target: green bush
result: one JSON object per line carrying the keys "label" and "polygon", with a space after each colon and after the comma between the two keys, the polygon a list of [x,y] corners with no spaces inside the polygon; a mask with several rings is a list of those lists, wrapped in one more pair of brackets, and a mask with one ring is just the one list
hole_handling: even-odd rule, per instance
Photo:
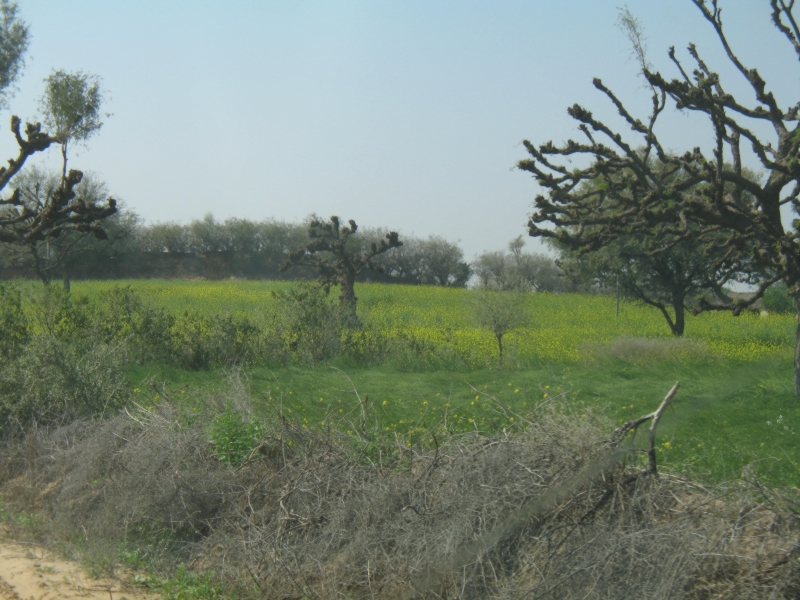
{"label": "green bush", "polygon": [[14,358],[27,343],[30,337],[28,320],[23,311],[20,291],[12,286],[0,285],[0,359],[5,362]]}
{"label": "green bush", "polygon": [[33,337],[17,358],[5,364],[0,374],[0,433],[27,428],[32,424],[45,425],[65,423],[79,417],[101,416],[120,408],[128,397],[128,386],[125,378],[127,355],[125,344],[87,343],[83,341],[66,340],[50,335],[44,334]]}
{"label": "green bush", "polygon": [[342,347],[342,332],[352,324],[345,310],[333,301],[329,297],[317,284],[298,284],[286,291],[273,292],[277,302],[276,335],[279,340],[284,362],[307,364],[314,364],[335,358],[340,354]]}
{"label": "green bush", "polygon": [[27,294],[28,311],[32,320],[31,327],[34,334],[44,334],[61,339],[70,339],[87,335],[90,329],[92,321],[92,307],[89,299],[84,297],[76,297],[56,285],[47,285],[35,289]]}
{"label": "green bush", "polygon": [[762,306],[766,311],[780,313],[792,312],[796,311],[794,298],[789,296],[786,285],[780,282],[767,289],[761,300]]}
{"label": "green bush", "polygon": [[169,331],[171,348],[171,362],[179,367],[194,370],[208,369],[215,365],[234,366],[249,363],[263,356],[263,330],[245,317],[228,315],[205,315],[188,311],[173,320]]}
{"label": "green bush", "polygon": [[93,304],[92,321],[91,328],[93,336],[104,343],[117,343],[126,340],[132,359],[139,361],[168,358],[171,351],[170,331],[174,323],[175,319],[164,310],[153,306],[145,302],[134,292],[130,286],[113,288],[100,293]]}
{"label": "green bush", "polygon": [[32,332],[39,335],[45,335],[61,339],[68,339],[83,336],[90,329],[92,322],[92,308],[90,300],[84,297],[77,297],[54,285],[47,285],[30,290],[24,299],[28,304],[28,313],[31,317]]}
{"label": "green bush", "polygon": [[255,418],[245,413],[229,408],[216,417],[211,427],[211,439],[216,454],[220,461],[228,463],[234,466],[239,466],[246,460],[250,453],[260,442],[264,433],[265,429]]}

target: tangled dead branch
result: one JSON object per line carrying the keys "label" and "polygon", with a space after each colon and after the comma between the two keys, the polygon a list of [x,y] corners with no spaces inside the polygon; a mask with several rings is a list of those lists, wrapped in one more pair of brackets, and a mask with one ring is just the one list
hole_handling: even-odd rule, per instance
{"label": "tangled dead branch", "polygon": [[522,431],[489,437],[477,433],[433,440],[429,447],[414,446],[371,462],[363,450],[370,431],[347,436],[332,430],[311,432],[278,417],[249,461],[237,468],[219,462],[198,419],[188,420],[169,402],[101,422],[79,422],[6,445],[0,457],[0,483],[6,500],[34,509],[84,538],[87,545],[123,541],[138,548],[157,543],[165,560],[213,571],[244,596],[279,598],[710,598],[793,598],[799,595],[797,499],[791,492],[765,490],[753,478],[709,488],[665,472],[653,477],[653,463],[626,466],[618,458],[632,455],[619,441],[649,419],[654,429],[678,387],[674,387],[656,411],[620,428],[610,439],[606,422],[570,416],[568,406],[541,406]]}

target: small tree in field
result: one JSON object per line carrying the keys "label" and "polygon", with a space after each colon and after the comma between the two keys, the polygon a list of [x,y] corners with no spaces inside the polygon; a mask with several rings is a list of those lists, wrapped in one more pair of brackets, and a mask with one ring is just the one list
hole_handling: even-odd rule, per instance
{"label": "small tree in field", "polygon": [[526,325],[530,321],[525,304],[526,294],[522,291],[517,290],[509,291],[487,290],[477,290],[473,307],[475,320],[480,327],[488,329],[493,333],[498,345],[499,362],[503,363],[504,351],[503,340],[505,335],[512,330]]}
{"label": "small tree in field", "polygon": [[348,307],[354,315],[357,300],[354,290],[355,278],[366,269],[373,271],[381,269],[373,259],[377,256],[402,245],[397,232],[391,231],[379,242],[372,242],[367,250],[358,252],[348,247],[348,239],[357,232],[358,227],[354,220],[349,220],[349,226],[341,227],[338,216],[332,216],[327,224],[314,217],[309,225],[308,234],[311,241],[305,246],[291,253],[288,259],[281,267],[280,271],[285,271],[290,267],[299,265],[311,267],[318,271],[320,283],[327,294],[332,286],[339,285],[341,291],[339,299],[341,304]]}

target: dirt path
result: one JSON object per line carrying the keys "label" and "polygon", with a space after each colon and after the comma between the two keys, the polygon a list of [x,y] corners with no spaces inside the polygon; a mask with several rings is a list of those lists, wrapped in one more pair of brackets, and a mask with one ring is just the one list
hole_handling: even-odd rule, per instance
{"label": "dirt path", "polygon": [[38,546],[28,546],[0,540],[0,600],[45,600],[68,599],[95,600],[155,600],[156,596],[143,594],[139,591],[125,586],[123,581],[108,579],[90,579],[76,563],[56,558]]}

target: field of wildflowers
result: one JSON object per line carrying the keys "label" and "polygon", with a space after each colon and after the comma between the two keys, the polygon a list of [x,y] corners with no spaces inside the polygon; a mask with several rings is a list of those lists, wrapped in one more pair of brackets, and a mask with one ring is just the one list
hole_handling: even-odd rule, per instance
{"label": "field of wildflowers", "polygon": [[[367,329],[354,343],[369,344],[373,337],[393,338],[400,335],[435,354],[445,350],[470,367],[490,366],[496,361],[497,347],[491,333],[475,326],[470,313],[470,290],[423,286],[363,284],[355,288],[359,301],[359,313]],[[517,364],[528,365],[544,362],[576,362],[581,360],[581,348],[588,343],[603,345],[623,337],[670,339],[671,334],[657,309],[636,303],[623,302],[619,317],[615,317],[614,299],[608,296],[531,294],[528,300],[530,327],[508,333],[507,347]],[[271,291],[289,288],[288,282],[131,280],[115,282],[102,281],[74,282],[74,292],[90,296],[117,285],[129,285],[142,296],[172,312],[223,313],[243,316],[257,322],[266,316],[274,300]],[[747,313],[735,318],[727,313],[706,313],[688,319],[686,339],[703,341],[715,359],[751,362],[771,357],[788,357],[792,354],[794,319],[792,315]]]}

